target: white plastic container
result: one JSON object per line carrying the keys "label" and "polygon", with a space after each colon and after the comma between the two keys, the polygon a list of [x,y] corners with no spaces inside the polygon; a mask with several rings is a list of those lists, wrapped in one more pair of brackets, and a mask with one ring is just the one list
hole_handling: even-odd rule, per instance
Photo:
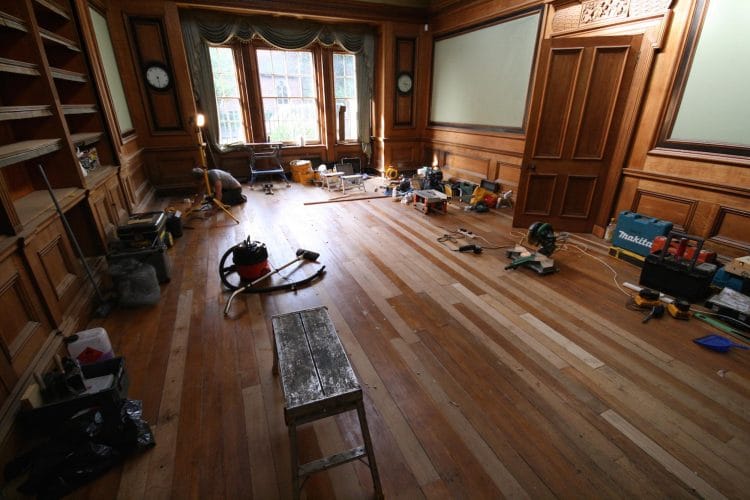
{"label": "white plastic container", "polygon": [[114,353],[108,335],[105,329],[100,327],[90,329],[78,332],[74,335],[78,338],[73,340],[73,336],[70,337],[71,341],[68,343],[67,348],[69,355],[72,359],[79,361],[81,365],[89,364],[114,358]]}

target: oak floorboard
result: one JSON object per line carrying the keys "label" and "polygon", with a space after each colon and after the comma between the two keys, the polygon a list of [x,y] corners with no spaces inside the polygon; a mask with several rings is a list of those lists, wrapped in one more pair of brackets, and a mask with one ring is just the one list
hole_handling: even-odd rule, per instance
{"label": "oak floorboard", "polygon": [[[399,499],[472,498],[745,498],[750,488],[750,352],[737,350],[722,355],[700,348],[691,340],[715,330],[698,320],[678,321],[668,316],[641,324],[642,314],[624,307],[632,292],[621,290],[623,282],[638,283],[640,269],[606,255],[607,245],[590,235],[571,235],[553,255],[560,272],[543,277],[526,268],[508,270],[504,246],[524,242],[525,228],[514,228],[508,209],[476,214],[450,203],[447,215],[427,214],[388,199],[355,200],[304,206],[339,194],[295,184],[269,195],[244,187],[249,202],[230,211],[241,221],[238,225],[221,211],[184,221],[183,235],[168,252],[173,264],[171,281],[161,285],[161,299],[156,306],[115,310],[88,325],[105,327],[117,354],[124,356],[131,382],[129,398],[143,401],[144,418],[153,426],[157,446],[130,459],[69,496],[75,499],[245,498],[262,500],[291,498],[290,451],[280,383],[273,373],[272,315],[325,305],[363,388],[365,408],[385,497]],[[220,284],[218,264],[224,253],[247,238],[265,243],[274,268],[294,259],[298,247],[317,252],[326,272],[321,280],[295,291],[238,294],[227,316],[222,313],[230,292]],[[349,412],[301,426],[300,457],[305,460],[361,444],[357,413]],[[366,463],[356,461],[314,475],[303,485],[302,498],[348,499],[373,498],[372,480]],[[305,262],[285,269],[267,281],[276,284],[313,273],[319,264]],[[453,252],[454,245],[470,243],[485,247],[481,254]],[[155,199],[151,210],[182,205],[179,199]],[[456,237],[459,226],[475,233],[474,239]],[[455,237],[449,246],[437,240],[446,233]],[[369,180],[368,193],[383,180]]]}

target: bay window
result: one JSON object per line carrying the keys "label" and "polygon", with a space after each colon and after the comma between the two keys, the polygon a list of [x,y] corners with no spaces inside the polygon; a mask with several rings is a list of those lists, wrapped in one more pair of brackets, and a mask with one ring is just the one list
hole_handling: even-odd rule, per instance
{"label": "bay window", "polygon": [[293,143],[298,141],[302,143],[320,143],[320,131],[318,109],[318,96],[312,52],[259,49],[256,52],[266,136],[273,142]]}
{"label": "bay window", "polygon": [[357,84],[355,58],[353,54],[333,53],[333,62],[334,93],[336,106],[336,136],[339,141],[355,141],[358,136],[358,119]]}
{"label": "bay window", "polygon": [[245,142],[246,136],[238,78],[233,51],[230,47],[209,47],[218,118],[219,132],[218,142],[223,145],[232,143]]}

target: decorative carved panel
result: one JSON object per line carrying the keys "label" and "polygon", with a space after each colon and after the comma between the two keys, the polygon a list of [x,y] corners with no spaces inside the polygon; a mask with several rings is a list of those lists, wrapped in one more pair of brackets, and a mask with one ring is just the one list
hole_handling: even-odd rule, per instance
{"label": "decorative carved panel", "polygon": [[579,3],[570,3],[563,5],[555,11],[552,21],[552,32],[556,33],[585,28],[589,25],[602,24],[609,22],[618,22],[624,19],[635,18],[662,13],[672,5],[673,0],[584,0]]}

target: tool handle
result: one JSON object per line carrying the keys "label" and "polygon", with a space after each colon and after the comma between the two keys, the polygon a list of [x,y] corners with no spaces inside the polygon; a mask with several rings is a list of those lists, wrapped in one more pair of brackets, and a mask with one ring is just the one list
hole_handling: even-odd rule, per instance
{"label": "tool handle", "polygon": [[704,239],[700,237],[677,231],[671,231],[668,235],[664,245],[661,251],[660,262],[662,262],[669,253],[671,246],[671,242],[673,238],[679,238],[680,242],[675,257],[675,262],[679,262],[686,250],[689,242],[693,240],[696,244],[692,258],[690,262],[690,269],[693,270],[696,264],[704,243]]}

